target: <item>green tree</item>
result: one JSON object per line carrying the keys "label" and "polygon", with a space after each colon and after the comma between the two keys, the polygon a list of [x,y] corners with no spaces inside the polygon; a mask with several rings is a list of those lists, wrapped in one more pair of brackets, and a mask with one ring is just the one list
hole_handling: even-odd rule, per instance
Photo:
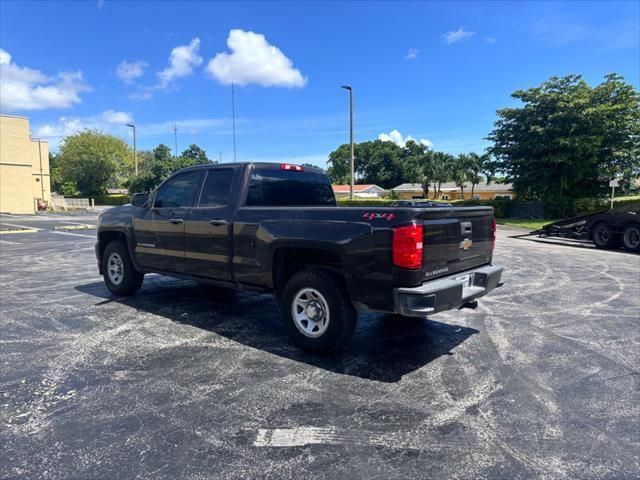
{"label": "green tree", "polygon": [[64,137],[55,164],[60,170],[60,178],[63,183],[71,182],[76,185],[80,193],[84,195],[96,195],[103,194],[110,185],[127,171],[131,169],[131,157],[128,146],[122,139],[96,131],[87,130],[76,134]]}
{"label": "green tree", "polygon": [[330,180],[333,184],[350,184],[350,147],[347,143],[339,146],[336,150],[330,153],[327,163],[328,164],[327,173]]}
{"label": "green tree", "polygon": [[450,165],[454,158],[450,155],[442,152],[434,152],[431,156],[430,162],[431,164],[431,169],[435,185],[434,192],[434,199],[438,198],[441,192],[441,184],[449,181],[450,175]]}
{"label": "green tree", "polygon": [[[473,152],[468,154],[469,162],[469,173],[468,177],[472,187],[471,196],[473,198],[476,184],[477,185],[484,179],[480,174],[491,170],[490,163],[490,156],[486,153],[481,155]],[[490,184],[490,177],[487,175],[487,184]]]}
{"label": "green tree", "polygon": [[[193,165],[211,163],[211,160],[207,156],[205,151],[196,144],[192,144],[185,150],[184,150],[180,156],[181,158],[191,160]],[[217,163],[216,161],[212,163]]]}
{"label": "green tree", "polygon": [[540,86],[514,92],[512,97],[523,102],[521,107],[501,109],[493,130],[488,137],[494,144],[488,151],[496,157],[496,169],[505,175],[521,198],[543,199],[548,205],[568,205],[574,198],[595,196],[607,190],[609,178],[619,174],[628,178],[640,172],[640,93],[619,75],[612,74],[605,76],[605,81],[596,87],[591,87],[578,75],[551,78]]}
{"label": "green tree", "polygon": [[423,194],[428,199],[430,186],[434,180],[433,166],[431,160],[433,152],[429,151],[427,147],[410,140],[405,144],[404,152],[406,157],[403,162],[408,183],[421,183]]}
{"label": "green tree", "polygon": [[460,189],[462,198],[464,198],[464,191],[465,183],[471,179],[471,168],[472,160],[469,154],[460,154],[453,159],[450,163],[450,174],[451,178]]}

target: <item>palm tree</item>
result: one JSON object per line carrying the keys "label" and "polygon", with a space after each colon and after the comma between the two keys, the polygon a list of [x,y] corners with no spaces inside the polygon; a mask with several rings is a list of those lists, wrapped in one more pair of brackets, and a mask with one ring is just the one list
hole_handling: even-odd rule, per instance
{"label": "palm tree", "polygon": [[[441,185],[449,180],[450,165],[453,159],[451,155],[446,154],[442,152],[432,152],[430,160],[430,165],[434,186],[434,200],[439,197],[441,190]],[[437,189],[435,186],[437,183]]]}
{"label": "palm tree", "polygon": [[471,165],[472,161],[469,155],[465,154],[461,154],[454,158],[454,160],[451,164],[451,177],[455,184],[460,188],[461,192],[462,199],[464,199],[464,186],[465,182],[469,180],[471,175]]}
{"label": "palm tree", "polygon": [[[472,199],[474,196],[475,186],[481,182],[482,180],[480,173],[486,171],[486,166],[489,161],[489,156],[486,154],[480,155],[474,152],[468,154],[468,156],[469,180],[472,186],[471,197]],[[487,184],[490,182],[488,180]]]}

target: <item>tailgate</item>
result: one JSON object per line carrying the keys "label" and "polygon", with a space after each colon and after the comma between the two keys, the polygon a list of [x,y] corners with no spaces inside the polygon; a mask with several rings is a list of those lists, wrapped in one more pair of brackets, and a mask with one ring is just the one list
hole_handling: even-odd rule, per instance
{"label": "tailgate", "polygon": [[448,212],[440,211],[438,216],[426,212],[421,215],[424,229],[423,279],[427,280],[463,271],[490,263],[492,258],[493,232],[493,209],[489,207],[460,207],[448,209]]}

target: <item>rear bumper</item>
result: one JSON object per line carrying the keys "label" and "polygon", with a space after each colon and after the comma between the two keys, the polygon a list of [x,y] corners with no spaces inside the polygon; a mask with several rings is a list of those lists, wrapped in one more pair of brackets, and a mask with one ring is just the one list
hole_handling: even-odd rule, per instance
{"label": "rear bumper", "polygon": [[395,312],[404,316],[417,317],[423,317],[427,315],[460,307],[466,303],[483,296],[499,286],[503,267],[497,266],[487,266],[427,282],[418,287],[408,288],[394,288],[394,304]]}

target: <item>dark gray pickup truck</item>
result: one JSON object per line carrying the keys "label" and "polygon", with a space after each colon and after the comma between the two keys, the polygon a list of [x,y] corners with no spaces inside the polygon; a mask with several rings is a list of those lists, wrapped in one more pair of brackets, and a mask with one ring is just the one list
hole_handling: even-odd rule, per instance
{"label": "dark gray pickup truck", "polygon": [[131,295],[141,287],[144,274],[153,272],[192,279],[198,282],[274,292],[281,306],[285,327],[295,342],[303,348],[315,351],[331,351],[340,347],[354,332],[358,310],[373,310],[420,317],[445,310],[475,305],[475,300],[499,286],[502,268],[491,264],[495,238],[495,224],[492,207],[449,207],[427,208],[405,207],[337,207],[330,182],[322,170],[288,164],[246,163],[191,167],[175,173],[150,194],[135,194],[130,205],[108,209],[99,217],[96,250],[99,268],[110,291],[118,295]]}

